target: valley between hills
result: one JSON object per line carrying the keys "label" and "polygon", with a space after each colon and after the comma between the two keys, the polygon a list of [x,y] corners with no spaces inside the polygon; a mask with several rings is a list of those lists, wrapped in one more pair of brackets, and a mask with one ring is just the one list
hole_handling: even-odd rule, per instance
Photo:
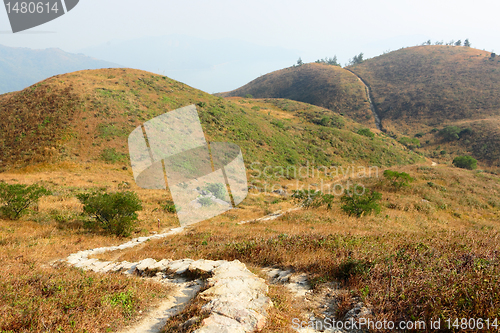
{"label": "valley between hills", "polygon": [[[223,331],[297,332],[294,322],[325,322],[326,317],[334,320],[423,321],[469,318],[498,319],[500,315],[500,189],[498,140],[500,101],[500,62],[493,54],[467,47],[430,45],[397,50],[346,68],[318,63],[303,64],[267,74],[234,91],[212,95],[161,75],[125,68],[80,71],[51,77],[23,90],[0,95],[0,241],[0,256],[3,268],[0,272],[0,332],[125,332],[158,315],[158,307],[169,313],[151,332],[196,332]],[[248,197],[233,210],[181,229],[170,191],[143,189],[135,183],[128,152],[128,137],[132,130],[154,117],[188,105],[196,106],[207,142],[233,142],[241,148],[247,171]],[[140,203],[125,219],[98,220],[112,201],[89,214],[92,194],[110,200],[113,194],[130,199],[118,207]],[[242,309],[221,284],[230,285],[242,280],[241,299],[254,294]],[[28,188],[40,195],[15,215],[11,210],[21,204]],[[466,155],[477,161],[476,168],[460,167],[455,158]],[[110,221],[128,221],[126,230],[115,227]],[[171,300],[183,297],[179,290],[189,293],[182,305]],[[311,327],[301,332],[316,332]]]}

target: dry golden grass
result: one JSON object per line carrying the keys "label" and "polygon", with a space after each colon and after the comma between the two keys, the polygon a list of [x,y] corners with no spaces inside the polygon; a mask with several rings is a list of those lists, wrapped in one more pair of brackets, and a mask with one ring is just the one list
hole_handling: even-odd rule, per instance
{"label": "dry golden grass", "polygon": [[[369,59],[360,64],[348,67],[369,84],[384,128],[392,135],[412,137],[416,134],[424,135],[418,138],[424,147],[423,151],[430,157],[450,163],[455,156],[467,154],[479,159],[486,166],[500,167],[500,153],[498,140],[500,129],[498,118],[500,114],[500,87],[498,83],[500,76],[500,63],[497,57],[491,59],[491,53],[473,48],[438,45],[427,45],[402,49]],[[445,142],[432,130],[454,125],[472,129],[472,134],[451,143]]]}
{"label": "dry golden grass", "polygon": [[[257,273],[259,267],[274,266],[308,273],[314,286],[319,289],[324,282],[339,281],[343,287],[373,306],[377,317],[395,320],[412,318],[461,317],[499,317],[500,247],[499,177],[485,172],[470,171],[442,166],[414,165],[396,168],[409,174],[416,179],[407,189],[395,190],[382,178],[366,178],[350,174],[335,179],[343,185],[359,183],[383,194],[381,214],[357,218],[346,216],[340,208],[340,199],[336,198],[332,209],[304,209],[288,213],[279,219],[239,225],[240,221],[251,220],[274,211],[294,207],[297,203],[272,193],[252,192],[239,208],[189,227],[184,234],[151,242],[126,251],[103,254],[97,257],[118,260],[137,261],[146,258],[241,260]],[[130,182],[130,189],[138,193],[145,204],[137,231],[142,234],[158,231],[156,219],[161,218],[161,229],[177,226],[175,215],[161,212],[156,208],[169,197],[167,192],[140,190],[134,184],[130,171],[108,165],[62,165],[40,166],[0,175],[0,180],[29,184],[37,182],[49,187],[55,194],[40,201],[38,209],[18,221],[0,221],[0,254],[7,267],[2,273],[2,308],[7,315],[0,327],[6,330],[25,330],[31,325],[41,332],[48,325],[53,328],[89,327],[88,332],[96,331],[89,323],[96,322],[100,330],[117,328],[153,302],[156,296],[165,293],[164,289],[146,282],[119,276],[103,276],[65,268],[58,270],[45,265],[50,261],[80,250],[121,243],[125,240],[81,229],[81,205],[74,198],[75,193],[102,187],[114,192],[122,181]],[[270,295],[274,302],[266,332],[285,332],[291,328],[291,319],[305,312],[281,287],[271,286]],[[109,299],[127,298],[131,291],[135,312],[131,314],[124,306],[110,306]],[[327,177],[313,178],[304,177],[297,180],[299,185],[319,186]],[[259,181],[282,186],[291,180],[265,177]],[[350,296],[340,301],[340,312],[346,311],[352,302]],[[196,304],[185,314],[197,312]],[[86,287],[89,276],[93,282]]]}
{"label": "dry golden grass", "polygon": [[[39,183],[51,189],[55,195],[42,198],[35,210],[17,221],[0,220],[0,260],[3,265],[0,275],[0,312],[0,331],[11,332],[43,332],[47,331],[84,332],[100,332],[113,331],[131,322],[139,315],[139,311],[145,311],[169,293],[169,289],[162,285],[132,277],[126,277],[116,274],[103,275],[67,267],[53,268],[48,264],[54,260],[64,258],[70,254],[87,249],[120,244],[127,240],[102,233],[92,233],[82,228],[81,205],[74,195],[83,191],[104,187],[111,191],[118,191],[118,184],[124,180],[130,182],[132,190],[136,190],[129,172],[105,165],[88,167],[73,164],[64,164],[32,167],[14,172],[0,174],[0,180],[10,183],[32,184]],[[158,191],[141,191],[137,189],[146,209],[140,215],[141,221],[137,229],[143,235],[177,225],[173,215],[153,210],[166,200],[167,193]],[[159,230],[157,221],[158,217],[162,222]]]}
{"label": "dry golden grass", "polygon": [[137,317],[140,311],[145,311],[168,294],[169,290],[160,284],[116,274],[103,275],[65,267],[55,268],[48,265],[51,261],[81,250],[120,243],[120,240],[110,237],[90,234],[81,230],[62,229],[54,222],[42,225],[28,221],[12,221],[0,220],[0,260],[2,267],[0,274],[0,332],[100,332],[113,331],[129,323]]}
{"label": "dry golden grass", "polygon": [[[194,225],[184,234],[167,239],[149,242],[143,249],[132,249],[121,254],[119,259],[133,261],[151,257],[156,259],[171,258],[213,259],[238,260],[257,267],[274,266],[310,274],[313,284],[319,286],[326,281],[340,281],[344,287],[374,307],[377,318],[395,320],[417,318],[428,320],[442,316],[446,318],[460,317],[493,318],[500,316],[500,232],[500,215],[492,196],[500,190],[500,179],[494,175],[444,167],[431,167],[422,165],[399,168],[416,178],[409,188],[395,191],[382,179],[357,179],[367,186],[383,193],[382,212],[378,216],[348,217],[340,210],[337,200],[334,209],[303,210],[290,213],[277,220],[239,225],[235,222],[216,218]],[[290,322],[283,313],[274,312],[270,331],[289,328]],[[352,301],[348,296],[341,305],[345,312]]]}
{"label": "dry golden grass", "polygon": [[314,63],[310,63],[300,66],[287,68],[264,75],[233,91],[219,94],[225,97],[238,96],[242,97],[250,94],[256,98],[284,98],[308,103],[326,108],[338,113],[343,113],[358,122],[370,127],[376,128],[364,86],[356,76],[338,66]]}

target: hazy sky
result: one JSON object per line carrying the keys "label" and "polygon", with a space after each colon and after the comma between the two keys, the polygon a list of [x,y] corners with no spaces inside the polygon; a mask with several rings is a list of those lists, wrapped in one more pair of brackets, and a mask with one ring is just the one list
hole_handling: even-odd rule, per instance
{"label": "hazy sky", "polygon": [[472,46],[489,51],[500,51],[500,26],[498,18],[500,11],[500,0],[468,1],[458,0],[450,1],[436,0],[334,1],[305,1],[289,0],[285,1],[191,0],[176,1],[158,0],[80,0],[79,4],[69,13],[53,21],[25,32],[11,34],[6,11],[0,8],[0,44],[19,47],[40,48],[57,47],[69,52],[76,52],[83,49],[116,41],[124,41],[148,36],[185,35],[209,40],[229,38],[266,47],[271,46],[289,49],[300,55],[306,63],[323,57],[337,55],[343,65],[350,57],[363,51],[366,57],[376,56],[387,50],[393,50],[423,42],[428,39],[448,41],[469,38]]}

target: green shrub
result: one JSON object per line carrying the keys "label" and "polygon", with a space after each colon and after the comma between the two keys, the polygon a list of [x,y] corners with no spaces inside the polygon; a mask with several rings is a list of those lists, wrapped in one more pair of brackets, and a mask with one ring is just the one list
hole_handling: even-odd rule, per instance
{"label": "green shrub", "polygon": [[409,148],[420,147],[420,142],[418,139],[414,138],[405,137],[401,137],[398,141],[400,143]]}
{"label": "green shrub", "polygon": [[202,197],[198,198],[198,201],[202,206],[207,207],[212,205],[213,203],[213,202],[210,198],[206,197]]}
{"label": "green shrub", "polygon": [[209,192],[213,194],[216,198],[223,200],[227,199],[227,192],[226,187],[224,184],[220,183],[210,183],[206,185],[204,189]]}
{"label": "green shrub", "polygon": [[162,207],[165,212],[172,213],[176,213],[176,207],[173,201],[169,200],[162,206]]}
{"label": "green shrub", "polygon": [[369,273],[373,265],[373,264],[365,260],[353,259],[350,257],[339,265],[335,275],[339,278],[343,280],[348,280],[349,278],[354,276],[365,275]]}
{"label": "green shrub", "polygon": [[253,98],[253,95],[251,94],[247,94],[243,97],[248,98]]}
{"label": "green shrub", "polygon": [[330,118],[325,116],[324,118],[323,116],[319,122],[319,125],[326,126],[328,126],[329,125],[331,120],[330,119]]}
{"label": "green shrub", "polygon": [[340,198],[342,203],[341,209],[349,215],[354,216],[360,217],[363,215],[369,214],[373,212],[376,214],[380,212],[381,208],[378,202],[381,198],[381,193],[373,191],[369,193],[365,190],[363,194],[359,194],[354,191],[347,190],[345,195]]}
{"label": "green shrub", "polygon": [[326,206],[327,209],[331,209],[333,202],[335,196],[330,194],[324,194],[320,191],[312,190],[294,190],[292,196],[295,202],[299,203],[302,206],[306,208],[317,208],[321,206]]}
{"label": "green shrub", "polygon": [[439,131],[438,135],[442,136],[445,141],[454,141],[459,139],[460,138],[459,133],[460,135],[461,130],[459,127],[455,126],[448,126]]}
{"label": "green shrub", "polygon": [[272,124],[281,129],[284,129],[285,127],[285,123],[284,125],[283,121],[279,120],[273,120],[272,122],[271,120],[271,124]]}
{"label": "green shrub", "polygon": [[362,128],[357,131],[357,134],[365,136],[371,138],[372,138],[376,135],[374,133],[369,130],[371,129],[366,128]]}
{"label": "green shrub", "polygon": [[125,159],[126,155],[122,153],[118,152],[117,152],[115,148],[105,148],[101,153],[101,159],[109,163],[114,163],[119,162]]}
{"label": "green shrub", "polygon": [[386,179],[390,182],[392,186],[399,189],[400,188],[409,186],[409,183],[413,181],[414,180],[408,173],[402,172],[393,171],[389,170],[385,170],[383,174]]}
{"label": "green shrub", "polygon": [[453,165],[454,165],[459,168],[470,169],[468,170],[473,170],[477,168],[477,160],[470,156],[457,156],[453,161]]}
{"label": "green shrub", "polygon": [[343,117],[341,116],[332,116],[334,117],[330,118],[330,125],[339,129],[343,128],[345,125],[345,121]]}
{"label": "green shrub", "polygon": [[43,187],[36,184],[30,185],[30,186],[18,184],[9,184],[2,182],[0,184],[0,201],[3,205],[0,208],[0,213],[5,216],[11,219],[18,219],[25,213],[30,206],[37,203],[40,197],[51,194],[51,192]]}
{"label": "green shrub", "polygon": [[324,194],[320,191],[314,190],[293,190],[292,198],[293,198],[295,202],[306,208],[310,208],[312,207],[316,208],[320,206],[321,204],[321,198]]}
{"label": "green shrub", "polygon": [[126,191],[128,192],[105,193],[101,192],[87,193],[77,195],[78,200],[84,205],[83,209],[86,214],[93,218],[93,223],[87,224],[87,226],[92,227],[98,226],[109,232],[118,236],[129,236],[136,224],[138,216],[136,212],[142,209],[141,201],[134,192]]}
{"label": "green shrub", "polygon": [[133,291],[129,290],[126,292],[119,292],[113,295],[108,295],[103,298],[102,302],[110,305],[114,307],[121,307],[123,314],[127,316],[133,313],[137,302],[137,298],[135,296]]}

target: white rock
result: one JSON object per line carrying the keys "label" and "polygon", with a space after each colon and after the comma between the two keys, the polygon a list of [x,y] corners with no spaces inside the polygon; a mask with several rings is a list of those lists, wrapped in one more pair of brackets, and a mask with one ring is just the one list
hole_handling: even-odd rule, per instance
{"label": "white rock", "polygon": [[189,265],[194,261],[191,259],[182,259],[180,260],[176,260],[169,263],[166,269],[167,274],[168,273],[172,273],[177,275],[181,275],[185,273],[189,267]]}
{"label": "white rock", "polygon": [[206,260],[196,260],[190,264],[188,269],[191,273],[200,274],[204,274],[211,273],[215,267],[217,267],[222,263],[218,261]]}
{"label": "white rock", "polygon": [[110,264],[111,264],[111,262],[105,261],[95,261],[89,268],[89,269],[95,272],[100,272],[102,269]]}
{"label": "white rock", "polygon": [[157,261],[151,258],[148,258],[143,260],[138,263],[136,269],[140,272],[146,271],[150,266],[152,266],[157,263]]}
{"label": "white rock", "polygon": [[99,261],[96,259],[84,259],[75,265],[75,267],[85,269],[83,270],[90,269],[88,268],[94,264],[92,263]]}

